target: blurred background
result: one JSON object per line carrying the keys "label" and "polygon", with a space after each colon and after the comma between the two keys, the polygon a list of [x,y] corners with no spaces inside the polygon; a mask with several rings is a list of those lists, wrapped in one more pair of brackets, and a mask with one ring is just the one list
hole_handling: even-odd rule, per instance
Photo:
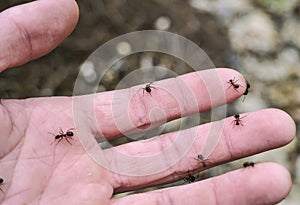
{"label": "blurred background", "polygon": [[[299,64],[300,40],[300,0],[246,0],[242,1],[228,0],[150,0],[146,1],[132,0],[85,0],[79,2],[80,18],[75,31],[57,48],[46,56],[22,66],[8,70],[0,74],[0,98],[23,98],[47,96],[72,96],[73,88],[81,65],[94,50],[106,42],[120,35],[135,31],[153,29],[174,32],[194,42],[206,52],[216,67],[229,67],[237,70],[243,74],[252,85],[244,102],[240,99],[228,106],[228,114],[247,112],[272,107],[283,109],[293,117],[297,125],[297,133],[299,133],[300,109],[300,68]],[[272,161],[279,162],[289,169],[293,178],[293,189],[287,198],[279,204],[290,205],[299,204],[300,198],[300,145],[298,135],[293,142],[283,148],[257,155],[213,168],[200,174],[200,179],[213,176],[241,167],[243,162],[251,160],[255,162]],[[145,65],[162,65],[178,74],[193,71],[177,58],[163,54],[144,53],[135,55],[123,60],[107,72],[98,87],[98,91],[113,90],[122,78],[135,69]],[[97,81],[97,71],[90,69],[79,76],[80,84],[88,87]],[[2,11],[12,6],[31,1],[14,0],[0,1],[0,11]],[[155,80],[169,77],[160,75]],[[121,50],[123,45],[119,45]],[[145,83],[149,79],[145,78]]]}

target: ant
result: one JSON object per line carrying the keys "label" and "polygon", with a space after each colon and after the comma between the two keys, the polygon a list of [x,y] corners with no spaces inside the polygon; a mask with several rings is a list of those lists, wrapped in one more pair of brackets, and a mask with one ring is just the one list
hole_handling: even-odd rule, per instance
{"label": "ant", "polygon": [[[200,154],[197,156],[197,160],[200,160],[204,168],[205,166],[206,168],[206,165],[204,157],[202,154]],[[196,159],[195,157],[194,159]]]}
{"label": "ant", "polygon": [[254,167],[255,163],[253,162],[244,162],[243,165],[244,168],[252,166],[250,167]]}
{"label": "ant", "polygon": [[245,92],[244,91],[243,95],[247,95],[249,91],[247,90],[250,89],[251,86],[249,82],[246,80],[246,84],[247,86]]}
{"label": "ant", "polygon": [[243,93],[244,97],[242,101],[243,103],[247,94],[248,96],[249,91],[247,90],[250,89],[251,86],[249,82],[246,80],[246,84],[247,86],[245,92]]}
{"label": "ant", "polygon": [[[0,176],[0,185],[4,183],[4,181]],[[0,186],[0,190],[3,194],[4,192]]]}
{"label": "ant", "polygon": [[243,87],[243,86],[237,83],[238,81],[238,79],[235,80],[235,76],[234,78],[229,80],[227,83],[231,84],[230,85],[228,88],[228,89],[233,86],[233,87],[236,91],[240,86]]}
{"label": "ant", "polygon": [[143,89],[142,87],[143,91],[143,96],[145,91],[151,95],[152,97],[151,92],[152,90],[150,89],[157,89],[153,86],[152,85],[153,83],[152,82],[147,84],[146,85]]}
{"label": "ant", "polygon": [[190,174],[189,169],[188,172],[184,178],[183,179],[184,181],[190,183],[195,182],[195,181],[199,176],[198,174],[196,177]]}
{"label": "ant", "polygon": [[239,125],[244,126],[241,119],[247,116],[240,117],[240,114],[235,114],[234,117],[235,119],[231,122],[234,123],[234,127],[235,125]]}
{"label": "ant", "polygon": [[66,132],[65,134],[61,128],[60,129],[59,134],[56,135],[52,133],[49,134],[51,134],[56,137],[54,138],[56,139],[49,145],[52,145],[54,141],[58,139],[59,139],[57,143],[57,144],[62,140],[64,139],[62,138],[65,138],[67,142],[71,145],[72,145],[70,141],[68,140],[73,138],[72,137],[74,136],[74,133],[70,130],[74,130],[74,128],[71,128],[66,131]]}

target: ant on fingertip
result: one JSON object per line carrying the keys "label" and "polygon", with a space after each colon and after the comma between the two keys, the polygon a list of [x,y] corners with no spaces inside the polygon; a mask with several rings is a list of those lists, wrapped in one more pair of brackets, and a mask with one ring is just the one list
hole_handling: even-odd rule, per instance
{"label": "ant on fingertip", "polygon": [[243,103],[246,97],[246,95],[248,95],[250,87],[251,87],[250,83],[246,80],[246,87],[247,85],[245,92],[243,93],[244,97],[242,101]]}
{"label": "ant on fingertip", "polygon": [[254,167],[255,163],[253,162],[244,162],[243,165],[244,168],[252,166],[250,167]]}
{"label": "ant on fingertip", "polygon": [[243,85],[236,83],[240,80],[236,79],[235,80],[235,76],[234,78],[229,80],[227,83],[231,84],[230,85],[228,88],[228,90],[231,86],[232,87],[236,90],[240,87],[244,87],[242,86]]}
{"label": "ant on fingertip", "polygon": [[200,175],[195,176],[191,175],[188,169],[188,172],[183,179],[184,181],[190,183],[195,182],[195,181],[199,176]]}
{"label": "ant on fingertip", "polygon": [[235,114],[234,117],[235,119],[230,123],[234,123],[234,127],[235,125],[240,126],[238,125],[244,126],[241,119],[244,119],[242,118],[247,117],[245,116],[241,117],[240,114]]}
{"label": "ant on fingertip", "polygon": [[51,134],[55,137],[54,141],[49,145],[52,145],[56,139],[57,140],[58,140],[57,144],[60,143],[61,139],[62,141],[64,137],[65,138],[67,142],[71,145],[73,144],[68,140],[73,138],[72,137],[74,136],[74,133],[70,130],[74,130],[74,128],[71,128],[69,129],[64,133],[62,129],[60,128],[59,134],[56,135],[52,133],[48,133]]}
{"label": "ant on fingertip", "polygon": [[151,82],[147,84],[146,85],[143,89],[142,87],[143,91],[143,96],[144,94],[145,91],[151,95],[152,97],[151,93],[152,89],[156,89],[156,87],[152,86],[153,82]]}

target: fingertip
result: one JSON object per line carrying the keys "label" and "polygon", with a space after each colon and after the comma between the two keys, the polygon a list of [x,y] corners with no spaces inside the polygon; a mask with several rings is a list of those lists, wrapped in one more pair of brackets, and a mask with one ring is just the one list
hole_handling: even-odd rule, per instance
{"label": "fingertip", "polygon": [[213,179],[216,189],[215,189],[217,201],[219,201],[225,204],[235,204],[233,201],[238,202],[237,204],[254,204],[261,205],[272,204],[276,204],[286,198],[291,189],[292,183],[290,174],[287,169],[280,165],[275,163],[261,163],[251,166],[227,173],[218,177]]}
{"label": "fingertip", "polygon": [[1,37],[0,44],[1,44],[0,51],[0,71],[6,70],[6,68],[18,66],[28,62],[28,61],[36,59],[50,52],[66,38],[74,29],[77,23],[79,16],[79,10],[76,2],[68,0],[53,1],[49,0],[42,1],[35,1],[10,8],[0,13],[0,22],[3,29],[0,32]]}
{"label": "fingertip", "polygon": [[230,137],[231,153],[236,157],[244,157],[246,152],[249,155],[258,153],[264,151],[284,146],[290,143],[294,139],[296,130],[295,124],[292,118],[285,112],[281,110],[273,108],[266,109],[260,110],[254,112],[246,113],[241,114],[241,122],[243,125],[239,127],[237,126],[232,126],[232,124],[234,117],[227,118],[228,125],[223,133],[228,133]]}
{"label": "fingertip", "polygon": [[[238,79],[242,79],[241,83],[242,81],[243,83],[247,81],[246,80],[242,74],[236,70],[235,70],[231,68],[217,68],[220,73],[222,73],[222,75],[227,76],[228,80],[231,79],[235,78]],[[244,85],[245,84],[241,85],[244,86]]]}
{"label": "fingertip", "polygon": [[279,128],[281,129],[276,129],[278,132],[278,137],[279,135],[281,140],[282,138],[283,143],[287,144],[291,142],[294,138],[296,134],[296,125],[294,121],[290,115],[286,112],[282,110],[274,108],[270,108],[265,110],[264,115],[268,115],[266,117],[266,119],[272,119],[272,123],[274,128]]}
{"label": "fingertip", "polygon": [[[221,79],[225,79],[224,86],[224,88],[227,92],[227,101],[230,102],[231,102],[237,98],[244,94],[247,88],[247,81],[243,75],[236,70],[229,68],[217,68],[218,71],[221,77]],[[240,86],[239,88],[235,88],[229,89],[230,87],[234,87],[230,85],[230,80],[236,81],[234,83]]]}
{"label": "fingertip", "polygon": [[292,180],[291,175],[287,169],[283,166],[279,164],[275,163],[270,163],[270,170],[276,170],[274,173],[274,179],[276,179],[277,183],[276,183],[277,185],[279,200],[281,200],[285,198],[288,194],[290,191],[292,187]]}
{"label": "fingertip", "polygon": [[[258,198],[262,198],[266,203],[263,204],[276,204],[286,198],[290,191],[292,186],[292,181],[291,176],[289,172],[286,168],[281,165],[276,163],[269,162],[267,163],[263,163],[255,165],[258,169],[259,167],[261,173],[257,176],[261,179],[257,179],[257,182],[261,182],[261,189],[264,190],[270,190],[264,192],[266,193],[260,192],[257,193],[261,193],[261,196],[257,196]],[[258,187],[257,184],[254,186]],[[254,168],[253,171],[255,171]],[[250,171],[250,166],[249,169]]]}

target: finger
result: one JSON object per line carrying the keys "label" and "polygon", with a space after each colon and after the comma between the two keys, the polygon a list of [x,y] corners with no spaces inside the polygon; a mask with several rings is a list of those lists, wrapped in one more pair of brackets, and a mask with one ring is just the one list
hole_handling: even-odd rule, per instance
{"label": "finger", "polygon": [[175,205],[187,204],[191,205],[195,204],[200,205],[212,205],[216,204],[231,205],[250,205],[254,204],[259,205],[263,205],[276,204],[284,199],[290,191],[291,185],[291,177],[287,170],[278,164],[272,163],[264,163],[262,164],[258,164],[253,167],[246,168],[230,172],[223,175],[187,185],[175,187],[139,194],[131,195],[121,198],[113,199],[113,205],[140,204],[142,200],[144,204],[161,204],[166,205],[170,204]]}
{"label": "finger", "polygon": [[[156,82],[152,85],[157,88],[151,91],[151,95],[145,92],[144,95],[141,89],[141,85],[128,89],[118,90],[110,92],[100,93],[96,95],[96,101],[95,112],[97,124],[99,132],[99,136],[104,136],[108,139],[118,136],[147,131],[168,121],[195,113],[201,112],[220,105],[228,103],[236,99],[242,95],[246,88],[246,82],[239,72],[230,69],[221,68],[217,69],[210,69],[187,74],[173,78]],[[234,78],[242,85],[237,89],[233,88],[227,81]],[[86,108],[94,107],[93,105],[82,104],[77,107]]]}
{"label": "finger", "polygon": [[[203,170],[221,163],[255,154],[285,145],[291,141],[295,135],[295,124],[289,115],[282,111],[277,109],[268,109],[246,114],[244,121],[244,126],[232,126],[233,116],[220,121],[206,124],[186,130],[166,134],[151,140],[137,141],[116,147],[112,150],[107,150],[111,159],[115,160],[113,164],[118,165],[110,170],[118,170],[114,177],[117,179],[115,184],[116,192],[120,192],[153,185],[162,184],[181,179],[185,176],[188,170]],[[199,153],[204,156],[206,167],[203,167],[203,163],[196,158]],[[119,156],[123,157],[123,161],[119,160]]]}
{"label": "finger", "polygon": [[6,109],[2,106],[0,106],[0,115],[1,125],[0,130],[1,128],[0,137],[0,159],[11,150],[11,146],[15,146],[17,139],[13,139],[9,137],[12,131],[13,125],[9,114]]}
{"label": "finger", "polygon": [[73,30],[78,20],[78,8],[75,1],[65,0],[56,1],[48,0],[36,1],[7,9],[0,14],[0,22],[1,26],[0,33],[1,38],[0,41],[0,72],[7,68],[17,66],[25,63],[29,61],[40,57],[48,53],[64,40]]}

